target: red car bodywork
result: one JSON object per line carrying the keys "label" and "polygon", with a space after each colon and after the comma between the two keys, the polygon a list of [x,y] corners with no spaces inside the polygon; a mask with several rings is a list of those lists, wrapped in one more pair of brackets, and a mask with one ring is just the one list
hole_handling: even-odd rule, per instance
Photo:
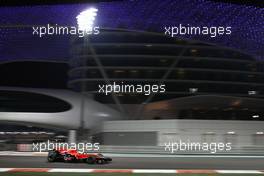
{"label": "red car bodywork", "polygon": [[49,151],[48,156],[48,161],[51,162],[60,161],[71,162],[78,161],[87,162],[88,164],[101,163],[99,164],[106,163],[112,161],[112,159],[108,157],[106,157],[99,153],[81,153],[79,152],[75,149],[67,149],[69,150],[63,149],[55,149],[51,151]]}
{"label": "red car bodywork", "polygon": [[85,159],[91,156],[98,158],[99,157],[97,153],[79,153],[77,150],[73,149],[66,150],[62,149],[58,149],[60,150],[57,150],[61,155],[70,154],[70,155],[75,157],[77,160],[81,159]]}

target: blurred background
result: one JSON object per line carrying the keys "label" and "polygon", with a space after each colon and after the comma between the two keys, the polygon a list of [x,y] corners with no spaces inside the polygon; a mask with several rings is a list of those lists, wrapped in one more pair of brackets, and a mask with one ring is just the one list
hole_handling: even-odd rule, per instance
{"label": "blurred background", "polygon": [[[0,151],[32,151],[32,143],[49,141],[66,142],[99,142],[103,153],[167,153],[164,149],[165,143],[183,141],[232,143],[232,150],[228,153],[263,154],[264,144],[264,58],[263,9],[259,5],[243,2],[176,0],[144,1],[92,1],[86,4],[80,1],[73,3],[55,3],[17,4],[7,3],[0,7],[0,87]],[[52,35],[40,37],[32,34],[32,26],[45,26],[49,24],[64,26],[77,26],[77,15],[89,8],[97,9],[93,24],[100,27],[100,34],[81,37],[70,35]],[[190,35],[171,37],[165,35],[164,27],[179,24],[198,26],[232,26],[232,34],[214,38],[204,35]],[[98,85],[114,83],[134,85],[141,84],[166,84],[166,92],[147,95],[140,93],[114,93],[110,95],[99,93]],[[183,151],[175,153],[205,153],[201,151]]]}

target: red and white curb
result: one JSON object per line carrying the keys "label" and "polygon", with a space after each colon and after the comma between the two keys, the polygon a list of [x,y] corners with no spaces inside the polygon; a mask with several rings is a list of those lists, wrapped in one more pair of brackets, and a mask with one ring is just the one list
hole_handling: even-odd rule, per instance
{"label": "red and white curb", "polygon": [[153,169],[77,169],[57,168],[0,168],[0,172],[45,172],[70,173],[152,173],[150,174],[159,173],[176,173],[174,174],[180,173],[184,173],[203,174],[211,174],[215,173],[224,174],[264,174],[264,170],[214,170],[185,170],[181,169],[177,170],[171,170],[163,169],[165,170]]}

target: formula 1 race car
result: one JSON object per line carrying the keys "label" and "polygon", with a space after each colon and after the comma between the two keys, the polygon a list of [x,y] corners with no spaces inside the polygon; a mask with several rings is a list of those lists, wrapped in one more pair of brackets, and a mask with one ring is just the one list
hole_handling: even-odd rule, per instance
{"label": "formula 1 race car", "polygon": [[48,162],[54,162],[58,161],[69,162],[85,162],[89,164],[96,164],[94,163],[101,164],[108,163],[112,161],[112,159],[108,157],[106,157],[99,153],[79,153],[77,150],[73,149],[66,150],[62,149],[54,149],[48,152],[48,156],[47,158]]}

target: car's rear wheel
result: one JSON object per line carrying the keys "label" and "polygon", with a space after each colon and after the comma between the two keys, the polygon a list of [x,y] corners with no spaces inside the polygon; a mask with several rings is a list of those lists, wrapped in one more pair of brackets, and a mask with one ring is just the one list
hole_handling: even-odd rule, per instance
{"label": "car's rear wheel", "polygon": [[86,161],[88,164],[95,164],[96,162],[96,158],[93,156],[91,156],[87,158]]}
{"label": "car's rear wheel", "polygon": [[55,162],[58,156],[58,154],[54,151],[49,151],[48,156],[47,158],[48,162]]}

